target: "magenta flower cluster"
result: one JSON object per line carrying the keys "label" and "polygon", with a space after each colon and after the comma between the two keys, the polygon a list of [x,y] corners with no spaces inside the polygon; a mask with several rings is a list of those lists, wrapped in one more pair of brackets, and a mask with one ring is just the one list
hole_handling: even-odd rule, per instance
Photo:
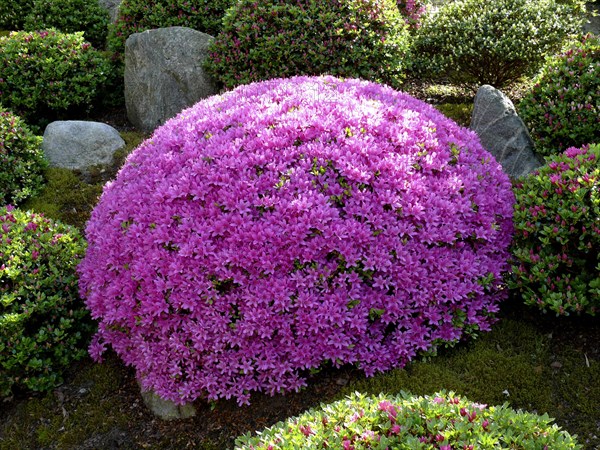
{"label": "magenta flower cluster", "polygon": [[418,353],[461,338],[466,333],[488,329],[506,289],[501,289],[502,273],[507,270],[507,248],[511,239],[513,197],[510,182],[495,160],[481,146],[475,134],[460,127],[427,104],[387,87],[364,81],[326,76],[279,79],[250,84],[200,102],[163,125],[130,156],[114,182],[107,185],[87,227],[88,251],[80,267],[80,291],[100,328],[89,350],[97,360],[109,344],[124,361],[135,368],[144,388],[181,404],[199,398],[235,398],[246,404],[252,391],[274,393],[300,389],[306,373],[329,362],[336,366],[349,363],[358,365],[368,375],[403,365]]}

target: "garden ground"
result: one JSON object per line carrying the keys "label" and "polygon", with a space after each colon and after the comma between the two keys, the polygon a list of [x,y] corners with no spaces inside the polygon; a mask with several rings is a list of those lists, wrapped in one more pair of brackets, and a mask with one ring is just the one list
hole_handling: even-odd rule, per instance
{"label": "garden ground", "polygon": [[[451,348],[440,348],[437,356],[411,363],[404,370],[396,370],[367,379],[360,371],[351,367],[325,368],[318,374],[308,376],[308,386],[300,392],[275,396],[253,395],[250,406],[239,407],[234,400],[209,404],[197,401],[197,417],[166,423],[153,417],[143,404],[133,370],[124,366],[114,354],[109,354],[104,363],[96,364],[87,359],[75,364],[67,374],[64,384],[44,395],[17,394],[0,404],[0,449],[69,449],[154,448],[175,449],[186,448],[217,449],[232,448],[236,436],[268,426],[324,402],[336,400],[354,391],[369,393],[408,391],[417,394],[431,394],[442,389],[451,390],[474,401],[492,405],[507,402],[514,408],[552,416],[560,427],[577,436],[586,449],[600,449],[600,324],[597,319],[588,317],[556,317],[525,308],[516,294],[502,308],[500,319],[491,332]],[[460,102],[469,94],[441,86],[435,88],[413,85],[411,94],[431,102],[442,103],[439,108],[467,126],[471,107]],[[123,110],[115,110],[93,119],[100,119],[130,133]],[[81,226],[81,215],[90,214],[83,203],[71,221]],[[65,202],[57,214],[67,214],[72,206]],[[88,193],[92,199],[99,193],[97,186]]]}

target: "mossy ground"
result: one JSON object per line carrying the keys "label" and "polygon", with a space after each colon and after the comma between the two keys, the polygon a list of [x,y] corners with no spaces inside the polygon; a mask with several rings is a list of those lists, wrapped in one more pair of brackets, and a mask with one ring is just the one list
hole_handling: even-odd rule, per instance
{"label": "mossy ground", "polygon": [[[493,405],[508,402],[512,407],[555,417],[559,426],[577,436],[586,449],[600,449],[600,322],[594,318],[556,318],[525,308],[516,297],[505,303],[498,322],[490,332],[447,349],[440,349],[437,356],[409,364],[406,368],[367,378],[358,370],[350,367],[338,369],[327,368],[309,378],[307,388],[298,393],[276,396],[254,395],[250,406],[239,408],[234,401],[220,401],[212,405],[197,401],[197,417],[173,422],[162,422],[152,416],[142,403],[132,369],[125,367],[114,354],[109,354],[104,364],[97,364],[88,359],[73,366],[65,378],[65,383],[49,393],[40,395],[22,393],[0,404],[0,450],[27,449],[161,448],[168,449],[194,448],[210,450],[230,448],[238,435],[263,428],[325,402],[333,401],[355,391],[369,393],[409,391],[415,394],[431,394],[441,389],[452,390],[476,402]],[[83,229],[106,180],[113,177],[128,153],[142,141],[143,135],[131,132],[122,134],[128,145],[116,157],[112,167],[95,172],[85,181],[77,174],[66,170],[48,169],[46,189],[36,198],[27,202],[24,206]],[[434,96],[439,110],[463,125],[468,125],[471,107],[465,100],[464,93],[429,87],[430,91],[419,97]]]}

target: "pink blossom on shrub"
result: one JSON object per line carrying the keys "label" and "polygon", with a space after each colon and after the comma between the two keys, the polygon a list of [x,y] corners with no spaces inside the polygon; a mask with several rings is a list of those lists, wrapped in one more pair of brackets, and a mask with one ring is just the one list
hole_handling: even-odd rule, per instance
{"label": "pink blossom on shrub", "polygon": [[235,397],[244,404],[253,390],[273,393],[300,389],[305,383],[304,374],[328,361],[337,366],[351,362],[368,374],[402,366],[416,355],[479,330],[488,330],[506,290],[501,288],[511,234],[513,197],[508,177],[481,146],[475,134],[444,117],[432,107],[405,94],[374,83],[326,76],[279,79],[246,85],[198,103],[162,126],[130,156],[114,182],[107,186],[87,226],[88,251],[80,267],[80,289],[93,316],[101,322],[92,350],[97,359],[109,344],[127,364],[134,366],[143,386],[174,402]]}

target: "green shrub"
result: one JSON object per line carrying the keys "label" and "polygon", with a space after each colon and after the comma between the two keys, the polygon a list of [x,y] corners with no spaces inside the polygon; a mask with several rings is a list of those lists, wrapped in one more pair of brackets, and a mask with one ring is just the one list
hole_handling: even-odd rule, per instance
{"label": "green shrub", "polygon": [[456,449],[550,449],[557,450],[582,448],[570,435],[551,423],[551,419],[546,415],[540,416],[510,409],[507,404],[495,407],[474,403],[451,392],[442,391],[432,396],[416,397],[403,392],[396,396],[381,395],[371,396],[355,393],[346,399],[311,410],[295,418],[288,419],[262,431],[255,438],[248,434],[236,440],[236,449],[296,449],[301,448],[364,449],[368,448],[429,449],[451,450]]}
{"label": "green shrub", "polygon": [[515,233],[512,250],[513,258],[513,276],[510,286],[519,290],[526,304],[536,306],[545,311],[550,310],[559,315],[567,315],[572,312],[594,314],[600,306],[600,205],[600,144],[588,147],[567,149],[563,154],[548,157],[546,165],[530,175],[518,181],[515,187],[516,202],[514,215]]}
{"label": "green shrub", "polygon": [[33,7],[24,19],[23,29],[31,31],[55,28],[65,33],[84,32],[84,38],[97,48],[104,48],[110,19],[107,10],[96,1],[82,0],[35,0]]}
{"label": "green shrub", "polygon": [[61,373],[71,362],[85,356],[87,340],[92,328],[88,313],[77,294],[76,267],[85,250],[84,240],[76,230],[39,215],[4,206],[0,211],[0,227],[2,231],[0,239],[0,349],[0,396],[7,396],[17,387],[37,391],[44,391],[52,388],[61,382]]}
{"label": "green shrub", "polygon": [[544,156],[564,151],[568,147],[600,142],[600,37],[588,34],[572,47],[550,60],[537,78],[535,86],[523,99],[519,105],[519,113],[528,126],[536,145],[536,150]]}
{"label": "green shrub", "polygon": [[0,0],[0,29],[5,30],[17,31],[23,29],[24,19],[31,10],[36,0]]}
{"label": "green shrub", "polygon": [[459,0],[445,3],[437,13],[428,15],[416,36],[413,50],[414,70],[418,75],[447,77],[455,83],[477,87],[484,84],[489,84],[499,88],[517,80],[521,77],[534,74],[541,66],[546,56],[558,50],[567,36],[579,30],[583,20],[584,5],[580,0],[568,0],[569,3],[559,3],[554,0],[531,1],[527,0]]}
{"label": "green shrub", "polygon": [[66,34],[54,30],[29,32],[13,32],[7,37],[0,38],[0,102],[29,122],[38,124],[44,120],[59,118],[90,108],[98,90],[106,80],[109,67],[108,61],[88,43],[84,41],[82,33]]}
{"label": "green shrub", "polygon": [[381,81],[397,87],[404,68],[404,56],[408,47],[408,31],[394,0],[270,0],[259,2],[252,0],[239,0],[223,19],[223,29],[211,45],[206,66],[207,71],[228,88],[256,81],[296,75],[311,75],[330,74],[335,76],[361,78],[372,81]]}
{"label": "green shrub", "polygon": [[23,121],[17,116],[9,112],[0,109],[0,205],[17,204],[39,191],[44,183],[42,172],[46,164],[41,147],[42,138],[34,135]]}
{"label": "green shrub", "polygon": [[109,26],[108,48],[116,54],[117,58],[122,58],[126,39],[132,34],[141,32],[150,29],[174,26],[185,26],[215,36],[220,32],[221,22],[226,10],[234,4],[236,0],[123,0],[119,8],[119,13],[115,24]]}

